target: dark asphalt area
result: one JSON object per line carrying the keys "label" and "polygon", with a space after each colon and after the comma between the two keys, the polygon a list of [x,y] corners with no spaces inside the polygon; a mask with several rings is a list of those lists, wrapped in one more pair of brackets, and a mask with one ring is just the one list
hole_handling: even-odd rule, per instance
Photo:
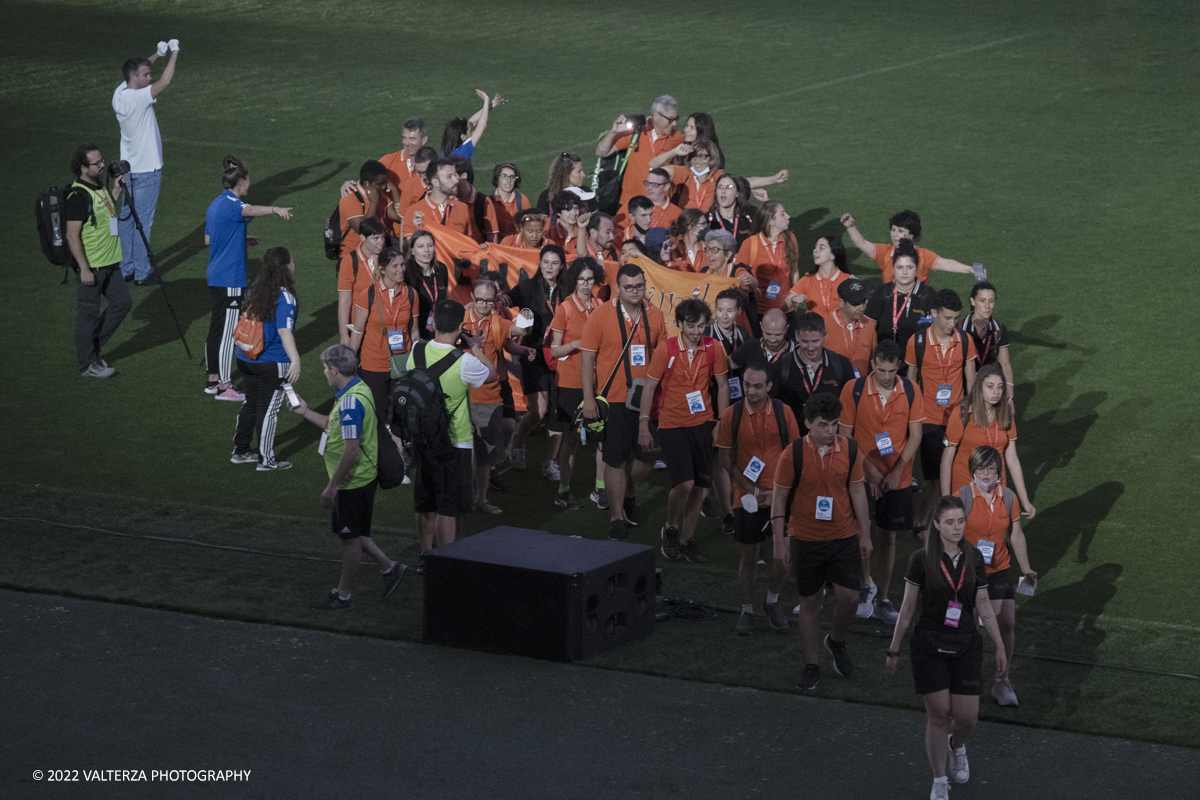
{"label": "dark asphalt area", "polygon": [[[57,596],[0,590],[0,798],[553,798],[927,798],[930,778],[923,751],[923,716],[914,712],[444,648],[217,619]],[[970,746],[971,783],[953,788],[953,798],[1194,798],[1200,782],[1200,751],[1061,732],[984,723]],[[250,770],[242,782],[151,781],[152,770]],[[90,770],[145,770],[146,782],[89,781]],[[77,781],[48,781],[55,769]]]}

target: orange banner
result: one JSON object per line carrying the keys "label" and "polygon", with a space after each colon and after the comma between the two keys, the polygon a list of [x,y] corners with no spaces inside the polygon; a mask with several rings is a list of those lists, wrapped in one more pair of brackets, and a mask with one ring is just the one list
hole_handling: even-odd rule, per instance
{"label": "orange banner", "polygon": [[[673,335],[678,333],[674,312],[675,305],[684,299],[695,298],[704,301],[715,314],[715,298],[724,289],[741,286],[735,278],[673,270],[658,264],[650,259],[638,255],[629,259],[630,263],[635,263],[645,271],[647,282],[646,300],[662,311],[668,332]],[[615,272],[610,282],[615,283]]]}

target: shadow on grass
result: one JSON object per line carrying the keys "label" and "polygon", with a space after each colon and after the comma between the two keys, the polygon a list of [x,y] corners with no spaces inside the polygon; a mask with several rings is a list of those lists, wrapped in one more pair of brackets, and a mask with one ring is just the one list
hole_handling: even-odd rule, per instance
{"label": "shadow on grass", "polygon": [[[163,295],[163,290],[133,287],[134,297],[143,292],[148,295],[135,300],[135,304],[124,325],[128,325],[130,320],[145,323],[128,339],[106,353],[108,358],[117,360],[133,356],[160,346],[168,345],[179,340],[179,333]],[[206,281],[198,278],[182,278],[164,281],[166,294],[184,331],[209,312]],[[203,341],[188,341],[192,354],[192,360],[203,360]],[[184,354],[182,344],[177,344],[181,358]]]}
{"label": "shadow on grass", "polygon": [[1043,334],[1058,323],[1062,319],[1061,315],[1043,315],[1023,323],[1019,331],[1010,327],[1009,332],[1010,343],[1062,350],[1074,350],[1086,352],[1090,349],[1071,342],[1065,342],[1046,338]]}
{"label": "shadow on grass", "polygon": [[[285,431],[277,433],[274,443],[274,448],[279,458],[289,460],[307,448],[313,447],[315,454],[315,447],[322,435],[322,431],[316,426],[306,423],[291,426]],[[333,410],[333,399],[329,398],[317,403],[315,396],[310,408],[318,414],[327,415]],[[333,390],[331,386],[329,390],[332,394]]]}
{"label": "shadow on grass", "polygon": [[[295,338],[297,349],[301,355],[311,352],[325,343],[332,344],[337,343],[337,302],[336,300],[316,310],[310,320],[295,331]],[[299,298],[301,303],[305,302],[303,298]]]}
{"label": "shadow on grass", "polygon": [[[1052,470],[1065,468],[1069,465],[1088,432],[1098,419],[1098,410],[1108,397],[1107,392],[1093,391],[1074,397],[1068,405],[1021,421],[1018,428],[1018,446],[1027,488],[1032,499],[1040,484]],[[1018,407],[1027,409],[1036,389],[1030,384],[1023,384],[1018,388],[1017,397]]]}

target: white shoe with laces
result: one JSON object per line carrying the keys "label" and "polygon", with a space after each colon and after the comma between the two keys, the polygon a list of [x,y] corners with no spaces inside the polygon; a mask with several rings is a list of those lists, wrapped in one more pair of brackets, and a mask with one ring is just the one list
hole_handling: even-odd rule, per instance
{"label": "white shoe with laces", "polygon": [[992,695],[997,701],[1000,706],[1018,706],[1018,700],[1010,681],[1006,678],[995,680],[992,691]]}
{"label": "white shoe with laces", "polygon": [[948,735],[948,761],[947,770],[948,774],[957,783],[962,784],[968,782],[970,775],[969,766],[965,744],[957,748],[952,747],[952,735]]}
{"label": "white shoe with laces", "polygon": [[950,794],[950,787],[948,778],[942,778],[940,779],[935,779],[932,786],[930,794],[930,800],[949,800]]}
{"label": "white shoe with laces", "polygon": [[874,600],[878,592],[878,587],[872,579],[869,586],[860,587],[860,601],[856,613],[857,619],[870,619],[874,612]]}

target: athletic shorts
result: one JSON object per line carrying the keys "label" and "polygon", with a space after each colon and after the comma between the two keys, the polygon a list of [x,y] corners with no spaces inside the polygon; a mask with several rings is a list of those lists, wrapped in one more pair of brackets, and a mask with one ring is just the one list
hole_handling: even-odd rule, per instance
{"label": "athletic shorts", "polygon": [[661,457],[666,464],[671,487],[690,481],[698,488],[712,488],[712,470],[714,458],[712,434],[714,423],[710,421],[696,426],[669,428],[658,428],[656,442],[662,453]]}
{"label": "athletic shorts", "polygon": [[976,632],[972,645],[958,658],[945,658],[935,654],[920,645],[919,637],[915,645],[910,639],[910,650],[916,694],[924,695],[946,690],[955,695],[981,696],[982,644],[982,637]]}
{"label": "athletic shorts", "polygon": [[946,426],[922,423],[922,436],[920,450],[920,456],[924,481],[938,480],[940,474],[941,460],[945,445]]}
{"label": "athletic shorts", "polygon": [[516,418],[515,400],[512,387],[506,378],[505,379],[500,381],[500,389],[502,412],[502,418],[512,419]]}
{"label": "athletic shorts", "polygon": [[[652,464],[663,456],[659,450],[644,451],[638,444],[639,422],[639,412],[627,408],[623,401],[618,403],[610,403],[608,417],[606,421],[603,460],[605,465],[615,468],[623,467],[631,457],[643,462]],[[650,425],[652,435],[656,433],[655,425]]]}
{"label": "athletic shorts", "polygon": [[903,531],[912,529],[914,521],[912,490],[911,484],[899,489],[884,492],[881,497],[876,498],[871,490],[867,488],[868,514],[879,528],[889,531]]}
{"label": "athletic shorts", "polygon": [[807,541],[790,538],[792,570],[796,576],[800,597],[808,597],[818,592],[830,581],[837,585],[857,591],[861,589],[861,557],[857,535],[830,541]]}
{"label": "athletic shorts", "polygon": [[541,353],[541,348],[537,348],[540,352],[534,361],[522,360],[521,365],[522,370],[520,381],[523,392],[527,397],[532,394],[549,391],[553,374],[544,362]]}
{"label": "athletic shorts", "polygon": [[771,513],[770,507],[760,507],[758,511],[751,513],[742,508],[734,508],[732,512],[734,520],[734,530],[733,537],[736,542],[747,545],[757,545],[772,538],[772,532],[769,524]]}
{"label": "athletic shorts", "polygon": [[504,454],[501,448],[503,411],[500,403],[481,404],[471,403],[470,408],[470,417],[472,425],[474,448],[489,459],[489,463],[494,465],[503,459]]}
{"label": "athletic shorts", "polygon": [[370,537],[374,498],[378,481],[373,480],[366,485],[352,489],[340,489],[336,492],[331,522],[331,531],[343,540],[350,540],[361,537]]}
{"label": "athletic shorts", "polygon": [[556,407],[558,419],[564,424],[564,429],[577,430],[577,426],[573,425],[576,412],[583,400],[582,388],[557,387],[557,403]]}
{"label": "athletic shorts", "polygon": [[994,600],[1015,600],[1015,586],[1010,569],[989,573],[987,590],[989,599]]}
{"label": "athletic shorts", "polygon": [[452,448],[448,451],[434,455],[423,449],[417,449],[417,468],[413,488],[413,500],[416,513],[433,513],[448,517],[456,517],[472,509],[474,501],[472,478],[472,449]]}

